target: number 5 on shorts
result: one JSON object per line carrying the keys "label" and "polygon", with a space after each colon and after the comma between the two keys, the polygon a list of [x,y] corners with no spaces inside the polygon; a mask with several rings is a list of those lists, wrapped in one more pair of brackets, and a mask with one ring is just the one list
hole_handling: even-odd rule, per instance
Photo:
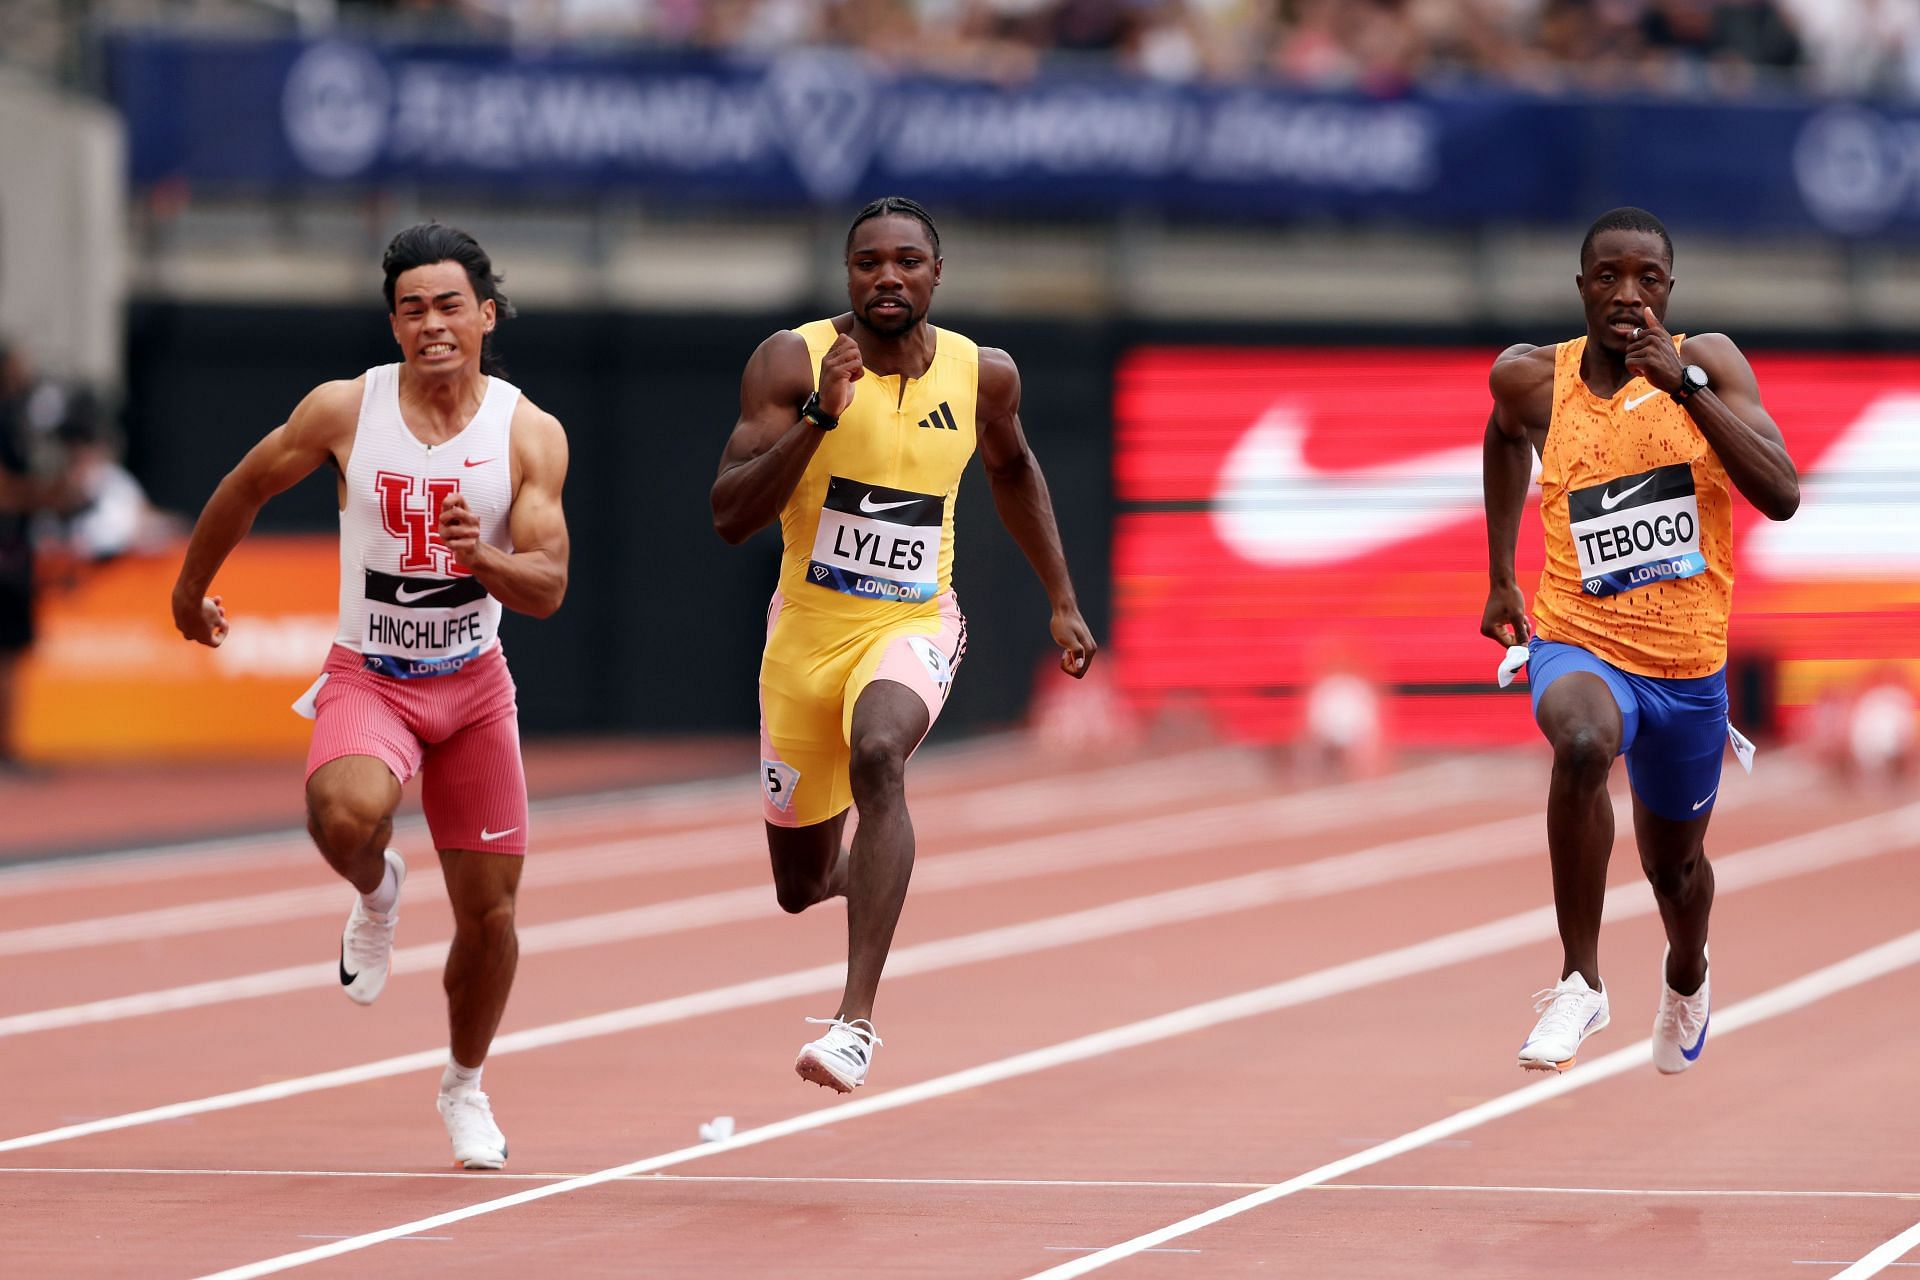
{"label": "number 5 on shorts", "polygon": [[775,808],[784,813],[788,811],[792,802],[793,794],[800,778],[799,772],[783,762],[763,758],[763,785],[768,800]]}

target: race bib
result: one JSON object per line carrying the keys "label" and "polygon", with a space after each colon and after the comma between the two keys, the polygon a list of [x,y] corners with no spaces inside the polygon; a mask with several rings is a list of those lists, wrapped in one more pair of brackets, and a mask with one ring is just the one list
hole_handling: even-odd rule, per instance
{"label": "race bib", "polygon": [[473,577],[445,578],[398,576],[367,570],[365,576],[366,617],[361,649],[367,669],[392,678],[410,679],[452,674],[478,655],[489,641],[485,588]]}
{"label": "race bib", "polygon": [[1569,521],[1584,593],[1596,597],[1613,595],[1656,583],[1687,578],[1704,573],[1706,565],[1699,543],[1699,515],[1691,464],[1676,463],[1569,493]]}
{"label": "race bib", "polygon": [[938,572],[944,529],[944,498],[831,477],[808,569],[809,581],[828,589],[862,598],[917,603],[933,599],[938,594]]}

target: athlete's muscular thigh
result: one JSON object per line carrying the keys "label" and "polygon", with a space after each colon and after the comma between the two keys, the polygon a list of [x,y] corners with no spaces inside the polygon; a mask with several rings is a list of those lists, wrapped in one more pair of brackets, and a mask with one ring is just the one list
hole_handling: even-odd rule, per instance
{"label": "athlete's muscular thigh", "polygon": [[1624,726],[1619,706],[1604,679],[1590,672],[1576,671],[1561,676],[1541,695],[1535,719],[1555,752],[1556,765],[1576,767],[1584,771],[1599,770],[1603,776],[1620,750]]}
{"label": "athlete's muscular thigh", "polygon": [[385,762],[373,756],[349,755],[334,759],[316,769],[306,782],[306,797],[309,814],[316,828],[329,831],[364,828],[368,833],[391,816],[401,797],[402,785]]}

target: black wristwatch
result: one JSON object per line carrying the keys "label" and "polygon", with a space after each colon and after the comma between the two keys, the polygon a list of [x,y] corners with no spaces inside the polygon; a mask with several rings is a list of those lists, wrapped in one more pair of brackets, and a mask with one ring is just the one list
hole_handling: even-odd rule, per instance
{"label": "black wristwatch", "polygon": [[1683,368],[1680,387],[1670,394],[1676,402],[1684,404],[1695,394],[1708,388],[1710,382],[1706,371],[1698,364],[1689,364]]}
{"label": "black wristwatch", "polygon": [[820,430],[834,430],[840,422],[838,418],[828,414],[822,409],[817,391],[810,394],[801,407],[800,416]]}

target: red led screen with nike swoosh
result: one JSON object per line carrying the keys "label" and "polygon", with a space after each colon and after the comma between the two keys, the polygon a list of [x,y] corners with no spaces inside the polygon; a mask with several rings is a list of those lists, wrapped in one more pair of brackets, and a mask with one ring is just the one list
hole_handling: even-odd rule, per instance
{"label": "red led screen with nike swoosh", "polygon": [[[1493,349],[1236,349],[1145,347],[1129,352],[1117,371],[1114,652],[1118,677],[1131,702],[1146,711],[1195,702],[1234,737],[1281,741],[1298,731],[1300,694],[1327,672],[1355,671],[1389,691],[1387,726],[1401,741],[1493,743],[1533,733],[1523,683],[1501,696],[1492,679],[1502,650],[1477,632],[1488,583],[1479,468]],[[1768,523],[1736,496],[1733,659],[1770,658],[1778,686],[1770,691],[1788,721],[1826,686],[1894,660],[1920,672],[1920,358],[1762,353],[1752,357],[1765,404],[1782,428],[1803,480],[1803,507],[1789,523]],[[1543,556],[1536,490],[1520,526],[1517,560],[1521,585],[1531,601]]]}

